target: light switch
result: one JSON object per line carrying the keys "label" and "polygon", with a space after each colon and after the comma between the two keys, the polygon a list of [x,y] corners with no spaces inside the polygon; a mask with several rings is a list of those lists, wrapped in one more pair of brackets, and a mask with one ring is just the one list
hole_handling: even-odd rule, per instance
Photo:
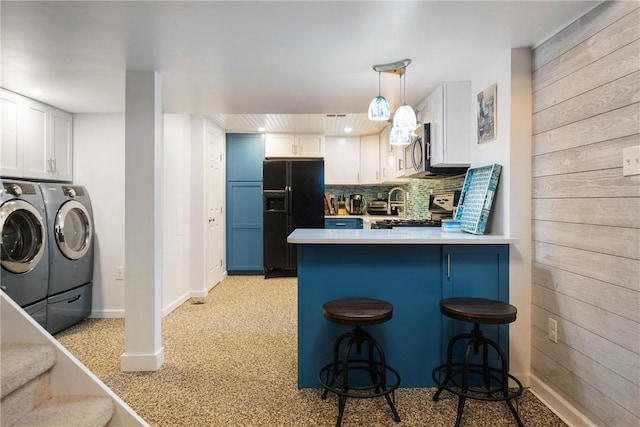
{"label": "light switch", "polygon": [[640,175],[640,146],[630,147],[623,149],[623,176]]}

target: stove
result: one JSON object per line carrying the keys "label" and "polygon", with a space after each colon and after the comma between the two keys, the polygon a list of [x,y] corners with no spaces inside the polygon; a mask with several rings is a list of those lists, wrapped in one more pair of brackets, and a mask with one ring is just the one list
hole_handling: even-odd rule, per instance
{"label": "stove", "polygon": [[377,221],[372,223],[371,226],[372,229],[391,229],[397,227],[441,227],[441,221],[429,220],[422,220],[400,219],[386,219],[388,220]]}

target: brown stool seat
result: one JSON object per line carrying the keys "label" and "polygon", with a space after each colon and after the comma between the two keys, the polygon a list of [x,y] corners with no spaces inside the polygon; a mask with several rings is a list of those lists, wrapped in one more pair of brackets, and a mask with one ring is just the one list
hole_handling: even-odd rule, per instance
{"label": "brown stool seat", "polygon": [[393,314],[393,306],[388,302],[379,299],[369,298],[359,298],[351,297],[332,300],[323,304],[323,314],[326,319],[335,323],[355,326],[370,325],[383,323],[391,319]]}
{"label": "brown stool seat", "polygon": [[503,324],[510,323],[516,320],[517,310],[514,306],[504,302],[481,298],[458,297],[456,298],[448,298],[440,300],[440,309],[441,313],[451,318],[472,323],[487,324]]}

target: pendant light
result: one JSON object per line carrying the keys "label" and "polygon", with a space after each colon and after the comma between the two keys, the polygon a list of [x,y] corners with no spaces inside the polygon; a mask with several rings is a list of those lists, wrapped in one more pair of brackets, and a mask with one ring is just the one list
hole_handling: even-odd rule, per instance
{"label": "pendant light", "polygon": [[[416,128],[417,124],[417,118],[415,113],[411,106],[406,104],[406,71],[400,75],[401,85],[401,90],[403,93],[403,104],[398,108],[394,114],[393,126],[399,128],[406,128],[412,131]],[[404,74],[404,91],[402,88],[402,77]]]}
{"label": "pendant light", "polygon": [[376,121],[387,121],[390,117],[390,107],[388,101],[381,95],[380,90],[380,78],[381,72],[378,72],[379,76],[379,92],[377,96],[372,100],[369,106],[368,112],[368,116],[369,120]]}
{"label": "pendant light", "polygon": [[413,134],[412,129],[406,128],[397,127],[393,126],[391,130],[389,136],[389,145],[408,145],[412,142],[413,138]]}

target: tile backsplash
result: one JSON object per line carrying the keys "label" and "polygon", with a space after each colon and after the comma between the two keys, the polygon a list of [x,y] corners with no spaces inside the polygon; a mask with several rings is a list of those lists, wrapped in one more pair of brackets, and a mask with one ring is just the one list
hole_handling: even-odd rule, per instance
{"label": "tile backsplash", "polygon": [[407,195],[406,217],[413,219],[421,219],[429,217],[428,207],[429,201],[429,195],[433,193],[439,193],[461,189],[464,182],[464,175],[443,178],[421,179],[408,179],[407,182],[400,185],[386,185],[364,186],[353,185],[349,186],[335,185],[329,185],[325,186],[325,194],[329,194],[334,195],[337,203],[338,196],[343,196],[347,197],[351,194],[362,194],[365,198],[366,202],[379,198],[387,200],[389,191],[396,186],[404,189]]}

